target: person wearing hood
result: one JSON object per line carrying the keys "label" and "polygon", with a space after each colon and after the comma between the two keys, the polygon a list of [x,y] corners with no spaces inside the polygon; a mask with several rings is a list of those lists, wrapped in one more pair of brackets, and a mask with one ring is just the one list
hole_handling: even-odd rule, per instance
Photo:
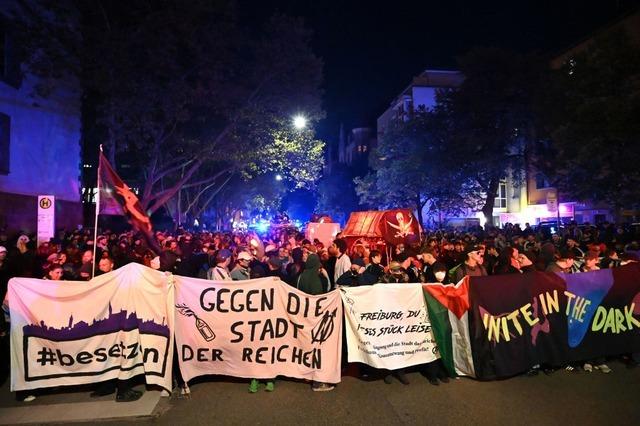
{"label": "person wearing hood", "polygon": [[321,263],[319,257],[314,253],[310,253],[306,259],[304,271],[299,275],[296,287],[300,290],[311,295],[317,295],[325,293],[326,285],[323,285],[320,269],[321,269]]}
{"label": "person wearing hood", "polygon": [[[300,290],[311,295],[319,295],[325,293],[328,283],[323,283],[323,278],[326,279],[321,270],[321,264],[320,259],[316,253],[310,253],[305,263],[305,268],[298,278],[296,287]],[[336,387],[331,384],[318,382],[313,381],[312,384],[312,390],[316,392],[332,391]]]}

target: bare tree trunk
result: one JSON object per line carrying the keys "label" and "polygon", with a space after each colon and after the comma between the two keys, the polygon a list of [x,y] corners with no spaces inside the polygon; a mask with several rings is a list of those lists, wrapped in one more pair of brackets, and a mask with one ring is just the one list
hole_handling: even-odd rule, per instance
{"label": "bare tree trunk", "polygon": [[424,203],[422,203],[420,197],[421,199],[420,194],[418,194],[415,200],[416,205],[417,209],[417,216],[421,229],[424,229],[423,214],[422,209],[423,211]]}
{"label": "bare tree trunk", "polygon": [[493,177],[490,182],[487,191],[485,203],[481,210],[486,220],[486,225],[494,226],[493,217],[493,210],[494,208],[496,195],[499,187],[500,179],[499,177]]}

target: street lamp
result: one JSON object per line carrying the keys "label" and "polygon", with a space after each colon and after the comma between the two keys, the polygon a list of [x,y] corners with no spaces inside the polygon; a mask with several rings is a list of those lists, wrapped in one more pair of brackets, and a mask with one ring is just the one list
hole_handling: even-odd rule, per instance
{"label": "street lamp", "polygon": [[282,181],[283,178],[282,177],[280,174],[276,174],[275,179],[277,181]]}
{"label": "street lamp", "polygon": [[302,115],[296,115],[293,119],[293,124],[294,126],[297,130],[301,130],[305,128],[307,124],[307,118]]}

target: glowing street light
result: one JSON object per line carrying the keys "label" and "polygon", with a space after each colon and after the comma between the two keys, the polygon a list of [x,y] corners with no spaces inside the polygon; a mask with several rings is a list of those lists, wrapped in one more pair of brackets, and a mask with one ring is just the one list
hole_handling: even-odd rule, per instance
{"label": "glowing street light", "polygon": [[281,181],[283,179],[281,175],[280,174],[276,174],[275,179],[277,181]]}
{"label": "glowing street light", "polygon": [[301,130],[305,128],[307,124],[307,118],[302,115],[296,115],[293,119],[293,124],[294,126],[297,130]]}

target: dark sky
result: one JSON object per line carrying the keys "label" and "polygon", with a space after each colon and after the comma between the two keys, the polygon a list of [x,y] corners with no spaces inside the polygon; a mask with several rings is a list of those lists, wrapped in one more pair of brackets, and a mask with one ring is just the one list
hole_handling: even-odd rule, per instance
{"label": "dark sky", "polygon": [[617,17],[640,4],[640,0],[564,1],[560,0],[464,1],[456,0],[428,1],[388,0],[384,2],[366,1],[290,0],[240,0],[241,15],[256,21],[277,11],[304,18],[306,23],[314,32],[313,46],[315,52],[325,60],[324,107],[328,117],[318,127],[319,136],[325,140],[336,139],[340,123],[344,122],[346,128],[362,126],[375,126],[375,120],[386,108],[394,97],[411,82],[411,78],[425,69],[455,69],[456,57],[476,46],[497,46],[522,52],[536,51],[553,53],[573,44]]}

